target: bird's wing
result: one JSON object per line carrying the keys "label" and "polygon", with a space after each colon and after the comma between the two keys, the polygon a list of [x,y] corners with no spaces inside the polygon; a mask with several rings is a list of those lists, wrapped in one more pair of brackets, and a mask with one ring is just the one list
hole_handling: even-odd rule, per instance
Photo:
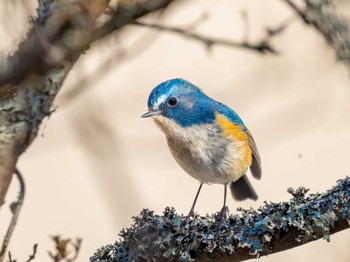
{"label": "bird's wing", "polygon": [[246,130],[246,132],[248,136],[248,144],[250,148],[252,151],[252,164],[250,167],[251,172],[254,178],[259,179],[260,179],[262,174],[261,167],[261,161],[259,153],[253,137],[249,130]]}

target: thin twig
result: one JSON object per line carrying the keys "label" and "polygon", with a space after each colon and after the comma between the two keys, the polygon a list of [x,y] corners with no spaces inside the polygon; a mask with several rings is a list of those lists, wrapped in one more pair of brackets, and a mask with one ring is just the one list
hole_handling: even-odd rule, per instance
{"label": "thin twig", "polygon": [[[18,180],[20,188],[20,191],[17,200],[10,205],[10,208],[13,215],[7,231],[5,235],[0,253],[0,261],[3,261],[5,256],[4,256],[9,243],[11,237],[17,222],[21,208],[22,207],[25,195],[25,187],[24,180],[19,170],[16,167],[15,174]],[[9,256],[10,258],[10,253]]]}
{"label": "thin twig", "polygon": [[198,18],[193,21],[187,26],[189,28],[187,29],[193,30],[200,25],[208,20],[209,16],[209,14],[208,13],[204,13],[202,14],[198,17]]}
{"label": "thin twig", "polygon": [[10,250],[8,253],[9,262],[15,262],[18,260],[14,259],[16,260],[12,260],[12,256]]}
{"label": "thin twig", "polygon": [[242,10],[241,13],[241,17],[243,21],[243,34],[244,34],[243,36],[243,40],[246,42],[250,41],[249,40],[250,25],[247,11],[246,10]]}
{"label": "thin twig", "polygon": [[310,22],[304,11],[297,6],[292,0],[282,0],[284,1],[302,18],[305,23],[309,24]]}
{"label": "thin twig", "polygon": [[[105,59],[100,65],[94,73],[90,74],[81,76],[76,85],[67,89],[70,89],[63,96],[63,100],[65,104],[66,104],[91,88],[95,83],[93,80],[96,79],[103,74],[107,74],[108,71],[113,68],[114,69],[120,64],[125,61],[133,58],[138,55],[146,49],[145,46],[149,45],[155,40],[154,36],[149,37],[148,33],[147,35],[139,39],[133,47],[129,47],[128,50],[116,50],[116,52]],[[270,27],[266,29],[266,33],[260,42],[266,42],[266,38],[270,40],[276,35],[280,33],[296,19],[296,16],[291,16],[279,25],[275,27]],[[185,27],[190,31],[194,30],[202,23],[208,19],[208,15],[209,14],[205,13]],[[249,32],[248,17],[245,11],[242,15],[245,22],[245,30],[246,34],[244,35],[242,43],[248,43],[249,41],[248,34],[249,36]],[[118,58],[117,61],[112,61],[112,59]],[[138,48],[142,45],[142,49]],[[150,39],[151,41],[147,40]]]}
{"label": "thin twig", "polygon": [[[68,238],[67,239],[63,238],[59,235],[55,235],[50,238],[54,241],[55,245],[55,252],[48,251],[49,256],[51,257],[53,261],[57,262],[62,261],[71,262],[76,261],[77,258],[81,247],[82,240],[81,238],[77,238],[73,241],[72,239]],[[72,253],[72,248],[73,250],[73,256]]]}
{"label": "thin twig", "polygon": [[34,259],[37,252],[37,250],[38,244],[34,244],[33,248],[33,252],[29,257],[29,259],[25,262],[29,262],[33,260]]}
{"label": "thin twig", "polygon": [[165,31],[175,33],[187,38],[191,39],[196,40],[204,44],[207,48],[211,48],[214,45],[219,45],[231,47],[236,48],[241,48],[246,49],[264,54],[269,53],[273,54],[277,54],[277,52],[270,44],[265,41],[255,44],[243,41],[237,41],[224,39],[213,37],[206,36],[184,29],[176,27],[154,24],[146,23],[138,21],[134,21],[135,25],[146,27],[154,29],[161,31]]}
{"label": "thin twig", "polygon": [[338,60],[344,62],[350,69],[350,25],[349,20],[341,16],[337,11],[334,6],[333,1],[329,0],[325,1],[326,0],[304,0],[305,6],[303,9],[299,7],[295,4],[293,0],[281,0],[284,2],[295,11],[298,15],[306,24],[311,26],[315,28],[317,32],[321,34],[325,39],[329,45],[333,48],[337,56]]}
{"label": "thin twig", "polygon": [[280,24],[275,27],[270,27],[266,28],[266,34],[265,38],[270,37],[272,37],[281,33],[293,22],[295,21],[297,17],[295,16],[291,16],[288,18]]}
{"label": "thin twig", "polygon": [[161,31],[165,31],[175,33],[187,38],[191,39],[196,40],[203,43],[207,48],[211,48],[214,45],[219,45],[231,47],[236,48],[241,48],[256,52],[263,54],[278,54],[278,51],[272,46],[270,42],[273,37],[280,33],[288,26],[293,19],[289,18],[287,20],[277,27],[277,29],[267,30],[267,34],[260,40],[255,43],[249,42],[246,36],[244,37],[243,41],[237,41],[211,37],[196,33],[188,29],[169,26],[157,24],[146,23],[139,21],[134,21],[134,25],[146,27],[154,29]]}
{"label": "thin twig", "polygon": [[[34,258],[35,260],[35,254],[36,256],[38,244],[34,244],[33,248],[33,252],[25,262],[29,262],[33,260]],[[8,260],[9,258],[8,262],[15,262],[18,260],[16,259],[12,259],[12,255],[10,251],[8,253]]]}
{"label": "thin twig", "polygon": [[[133,46],[129,46],[125,48],[121,46],[115,50],[103,61],[100,64],[94,72],[88,74],[82,75],[80,77],[72,87],[67,87],[68,91],[64,93],[62,99],[65,104],[69,104],[73,100],[84,92],[88,91],[92,87],[96,86],[97,79],[101,79],[103,75],[107,75],[111,69],[116,70],[121,64],[138,56],[147,50],[150,45],[154,43],[157,38],[157,33],[151,34],[149,32],[145,32],[145,34],[138,39]],[[195,28],[208,19],[208,13],[204,13],[188,25],[188,27],[190,30]],[[157,15],[156,22],[160,23],[164,13],[160,11]],[[112,16],[116,14],[114,10],[109,10],[108,15]]]}
{"label": "thin twig", "polygon": [[38,18],[32,20],[28,34],[15,52],[4,61],[0,63],[0,151],[0,206],[3,202],[16,166],[17,159],[37,136],[40,124],[50,110],[54,99],[60,90],[66,77],[81,54],[86,51],[91,43],[100,39],[105,36],[117,31],[129,24],[134,20],[146,15],[166,8],[173,0],[161,0],[147,1],[143,0],[118,2],[116,15],[102,24],[97,20],[103,13],[109,0],[91,0],[87,1],[39,1],[38,12]]}
{"label": "thin twig", "polygon": [[71,242],[72,247],[73,245],[74,250],[74,254],[72,258],[67,258],[67,262],[71,262],[76,261],[76,260],[78,257],[80,251],[82,240],[81,238],[77,238],[75,242]]}

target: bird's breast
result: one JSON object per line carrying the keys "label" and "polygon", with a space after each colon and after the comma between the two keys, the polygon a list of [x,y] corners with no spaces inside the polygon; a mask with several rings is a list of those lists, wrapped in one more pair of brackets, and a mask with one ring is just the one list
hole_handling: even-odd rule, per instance
{"label": "bird's breast", "polygon": [[215,123],[194,125],[187,127],[182,127],[173,120],[158,115],[154,120],[166,136],[169,148],[173,156],[179,164],[187,173],[201,182],[226,184],[231,181],[235,181],[244,175],[251,163],[251,152],[248,145],[247,139],[244,139],[244,134],[242,129],[236,128],[231,126],[218,116]]}

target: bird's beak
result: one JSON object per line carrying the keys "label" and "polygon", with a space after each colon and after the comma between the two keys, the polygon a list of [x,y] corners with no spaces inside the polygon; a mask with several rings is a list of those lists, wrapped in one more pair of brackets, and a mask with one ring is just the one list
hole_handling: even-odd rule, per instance
{"label": "bird's beak", "polygon": [[147,112],[140,117],[142,118],[146,118],[161,114],[163,112],[160,110],[151,110]]}

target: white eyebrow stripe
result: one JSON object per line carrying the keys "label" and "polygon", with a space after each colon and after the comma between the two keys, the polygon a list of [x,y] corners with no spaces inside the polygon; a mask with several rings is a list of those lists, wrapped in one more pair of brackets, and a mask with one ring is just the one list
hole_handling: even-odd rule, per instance
{"label": "white eyebrow stripe", "polygon": [[161,95],[153,106],[153,109],[156,109],[154,110],[158,109],[159,105],[165,102],[166,98],[166,95],[164,94],[162,95]]}

